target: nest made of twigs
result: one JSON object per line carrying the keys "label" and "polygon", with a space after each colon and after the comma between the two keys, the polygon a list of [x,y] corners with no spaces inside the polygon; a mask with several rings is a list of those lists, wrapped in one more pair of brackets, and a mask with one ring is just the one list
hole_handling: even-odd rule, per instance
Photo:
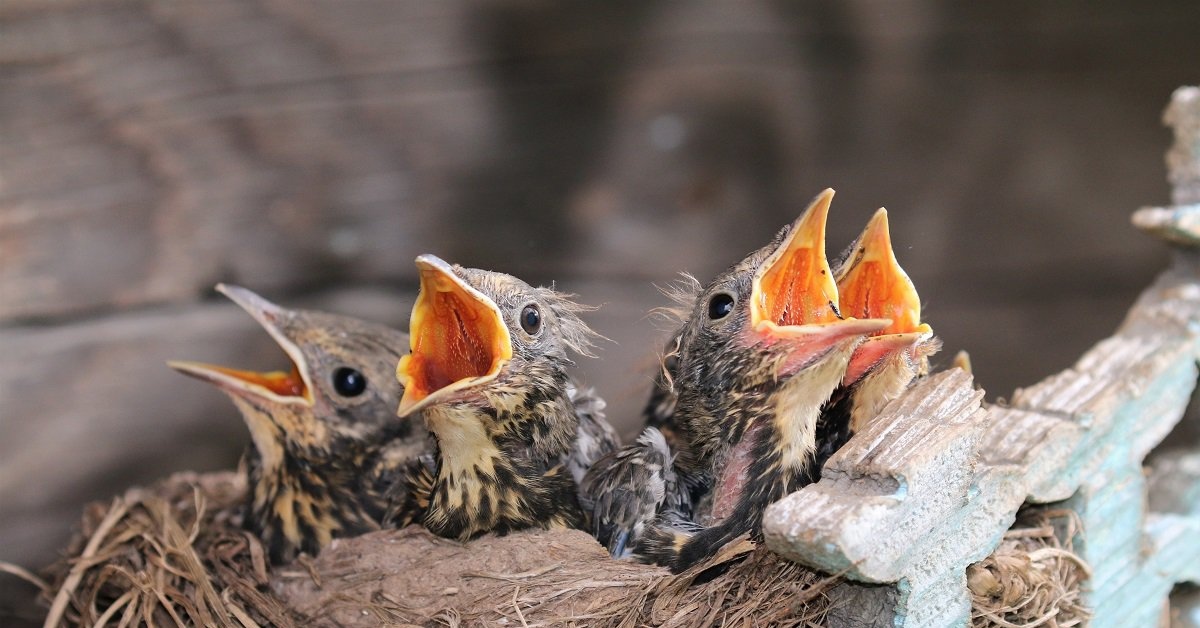
{"label": "nest made of twigs", "polygon": [[[241,529],[237,511],[246,487],[240,473],[180,474],[148,489],[132,489],[110,503],[90,505],[64,558],[47,569],[43,595],[50,608],[50,625],[175,626],[436,626],[518,625],[637,626],[820,626],[835,603],[827,594],[842,578],[818,574],[745,541],[729,545],[713,559],[678,576],[656,567],[611,559],[588,535],[577,531],[529,531],[501,537],[487,536],[466,544],[436,537],[417,527],[379,532],[337,541],[315,558],[272,569],[257,538]],[[1054,522],[1070,518],[1063,510],[1026,512],[993,555],[970,568],[974,626],[1074,626],[1087,617],[1079,601],[1079,586],[1088,570],[1070,550],[1070,535],[1055,534]]]}
{"label": "nest made of twigs", "polygon": [[1090,615],[1082,600],[1081,584],[1092,575],[1089,565],[1073,551],[1074,539],[1081,534],[1081,524],[1075,511],[1060,508],[1030,507],[1019,512],[1017,522],[1004,536],[999,546],[989,557],[967,568],[968,585],[973,597],[972,627],[1031,628],[1037,626],[1052,628],[1065,628],[1085,624]]}

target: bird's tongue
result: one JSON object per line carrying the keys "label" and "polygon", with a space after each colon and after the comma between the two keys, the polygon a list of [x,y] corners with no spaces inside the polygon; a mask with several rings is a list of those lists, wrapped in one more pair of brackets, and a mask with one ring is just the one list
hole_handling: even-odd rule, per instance
{"label": "bird's tongue", "polygon": [[400,361],[398,373],[406,386],[401,408],[410,407],[434,393],[452,386],[495,375],[503,363],[511,357],[511,346],[506,328],[495,305],[457,278],[449,269],[431,265],[421,267],[421,291],[411,317],[411,353]]}

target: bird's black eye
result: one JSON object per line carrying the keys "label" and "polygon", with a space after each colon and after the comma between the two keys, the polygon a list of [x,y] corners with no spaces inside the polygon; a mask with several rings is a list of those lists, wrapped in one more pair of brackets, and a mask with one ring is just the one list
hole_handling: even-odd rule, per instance
{"label": "bird's black eye", "polygon": [[536,304],[529,304],[524,307],[520,314],[519,321],[522,328],[529,335],[535,335],[540,331],[542,324],[542,318]]}
{"label": "bird's black eye", "polygon": [[718,320],[726,317],[733,311],[735,302],[734,296],[726,292],[721,292],[712,296],[709,301],[708,308],[708,317],[712,320]]}
{"label": "bird's black eye", "polygon": [[332,381],[334,388],[338,394],[347,397],[354,397],[360,395],[366,390],[367,382],[366,378],[360,371],[347,367],[341,367],[334,372]]}

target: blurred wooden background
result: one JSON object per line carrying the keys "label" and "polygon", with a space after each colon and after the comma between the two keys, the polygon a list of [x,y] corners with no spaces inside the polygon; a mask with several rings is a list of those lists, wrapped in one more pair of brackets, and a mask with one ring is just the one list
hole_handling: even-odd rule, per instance
{"label": "blurred wooden background", "polygon": [[[422,251],[556,285],[604,308],[590,320],[614,342],[581,370],[611,401],[612,416],[631,432],[662,333],[645,313],[664,301],[653,288],[685,269],[705,279],[763,242],[824,186],[838,189],[830,227],[831,254],[848,244],[877,206],[889,207],[900,259],[915,280],[948,351],[970,349],[979,379],[994,398],[1061,368],[1116,326],[1133,297],[1165,263],[1165,250],[1127,226],[1132,209],[1169,201],[1161,157],[1171,138],[1158,119],[1173,87],[1200,80],[1200,4],[1185,0],[1130,4],[1111,0],[969,4],[927,0],[674,1],[494,0],[432,2],[232,0],[7,0],[0,4],[0,559],[37,566],[63,543],[82,503],[176,470],[231,467],[247,438],[234,409],[219,393],[169,372],[163,361],[184,357],[266,369],[283,359],[249,318],[211,293],[216,281],[238,282],[286,305],[318,307],[404,325],[415,284],[412,259]],[[0,588],[0,624],[30,594],[7,578]]]}

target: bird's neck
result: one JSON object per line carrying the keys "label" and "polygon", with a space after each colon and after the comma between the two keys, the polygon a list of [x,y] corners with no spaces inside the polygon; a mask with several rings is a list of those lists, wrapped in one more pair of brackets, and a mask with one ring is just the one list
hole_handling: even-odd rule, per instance
{"label": "bird's neck", "polygon": [[570,450],[578,424],[578,419],[566,395],[526,391],[522,397],[507,392],[491,395],[492,403],[484,407],[472,405],[436,405],[425,409],[425,419],[439,446],[439,463],[429,509],[425,517],[426,526],[440,535],[467,539],[487,531],[503,531],[525,527],[562,525],[577,526],[579,516],[573,480],[561,461]]}
{"label": "bird's neck", "polygon": [[860,431],[883,410],[884,406],[902,393],[916,376],[916,367],[903,352],[897,352],[883,360],[857,383],[851,399],[850,420],[850,432],[855,433]]}
{"label": "bird's neck", "polygon": [[818,445],[816,435],[821,409],[841,380],[851,349],[834,351],[790,378],[763,398],[756,399],[739,414],[743,419],[732,433],[734,441],[723,450],[715,465],[711,521],[735,518],[746,521],[747,529],[757,528],[763,508],[781,496],[814,480],[818,471],[815,458]]}
{"label": "bird's neck", "polygon": [[440,453],[439,478],[467,478],[483,472],[493,476],[496,464],[503,459],[504,455],[490,433],[490,417],[481,409],[462,406],[451,407],[434,406],[425,410],[425,419],[432,433],[436,436]]}
{"label": "bird's neck", "polygon": [[301,551],[315,554],[335,537],[377,529],[385,507],[376,490],[368,490],[376,472],[377,452],[354,441],[307,443],[294,441],[274,422],[259,416],[254,421],[248,418],[254,442],[255,453],[249,470],[251,491],[247,498],[246,525],[264,540],[273,562],[288,561]]}
{"label": "bird's neck", "polygon": [[789,379],[772,395],[770,416],[771,438],[778,453],[781,466],[787,470],[807,469],[812,463],[812,457],[816,449],[816,429],[822,408],[840,382],[854,347],[849,346],[834,350],[814,364]]}

